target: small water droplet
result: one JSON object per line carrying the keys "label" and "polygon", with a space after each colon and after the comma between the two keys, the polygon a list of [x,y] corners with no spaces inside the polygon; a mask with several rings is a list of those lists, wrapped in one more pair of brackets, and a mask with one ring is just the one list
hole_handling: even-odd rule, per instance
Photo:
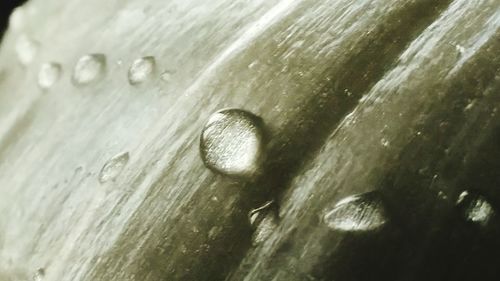
{"label": "small water droplet", "polygon": [[269,212],[258,223],[256,226],[256,229],[253,235],[252,240],[253,245],[255,246],[267,240],[271,234],[275,231],[278,226],[278,219],[275,213],[273,212]]}
{"label": "small water droplet", "polygon": [[226,109],[217,112],[211,115],[201,134],[200,143],[200,150],[202,159],[207,167],[212,170],[221,174],[234,177],[243,177],[245,178],[255,176],[260,171],[261,165],[264,155],[264,136],[262,120],[258,117],[246,111],[235,109]]}
{"label": "small water droplet", "polygon": [[438,194],[438,198],[442,199],[443,200],[447,200],[448,198],[448,197],[443,191],[439,191]]}
{"label": "small water droplet", "polygon": [[38,268],[33,277],[33,280],[36,281],[42,281],[44,279],[45,275],[45,269],[43,268]]}
{"label": "small water droplet", "polygon": [[209,230],[208,237],[210,240],[214,240],[215,239],[219,236],[222,231],[222,227],[218,226],[214,226]]}
{"label": "small water droplet", "polygon": [[170,82],[172,80],[173,72],[169,70],[166,70],[162,72],[160,76],[163,81],[166,82]]}
{"label": "small water droplet", "polygon": [[259,62],[260,61],[256,60],[254,61],[248,65],[248,68],[251,69],[255,68],[259,63]]}
{"label": "small water droplet", "polygon": [[38,52],[39,48],[39,43],[25,35],[23,35],[18,38],[16,45],[16,51],[18,58],[21,63],[22,64],[26,66],[32,62]]}
{"label": "small water droplet", "polygon": [[267,239],[277,227],[279,221],[277,211],[274,204],[274,201],[269,201],[257,208],[250,211],[248,215],[249,221],[251,225],[255,230],[252,241],[254,246],[261,243]]}
{"label": "small water droplet", "polygon": [[129,160],[129,154],[130,153],[127,152],[120,154],[112,158],[108,161],[105,164],[99,174],[98,179],[100,183],[105,183],[111,180],[114,180],[122,171],[127,164]]}
{"label": "small water droplet", "polygon": [[459,44],[456,44],[455,47],[457,51],[458,51],[460,55],[463,55],[465,52],[465,48]]}
{"label": "small water droplet", "polygon": [[324,217],[324,221],[328,227],[337,230],[349,232],[370,231],[379,229],[387,223],[388,219],[387,212],[381,199],[376,192],[371,192],[363,194],[352,196],[346,198],[338,202],[332,210],[328,211]]}
{"label": "small water droplet", "polygon": [[41,89],[47,89],[51,87],[59,80],[62,70],[62,68],[60,64],[56,63],[44,63],[41,67],[38,76],[38,83]]}
{"label": "small water droplet", "polygon": [[145,81],[154,73],[155,69],[155,65],[156,65],[154,57],[148,56],[135,60],[132,64],[129,70],[128,75],[128,80],[131,85],[136,85],[141,83]]}
{"label": "small water droplet", "polygon": [[80,58],[76,64],[73,72],[72,81],[74,85],[81,86],[89,84],[102,78],[106,68],[106,57],[102,54],[90,54],[84,56]]}
{"label": "small water droplet", "polygon": [[482,226],[487,226],[492,218],[495,214],[493,206],[487,201],[485,197],[477,194],[472,193],[468,191],[465,191],[460,194],[458,199],[457,204],[462,210],[464,218],[468,221],[474,223],[478,224]]}
{"label": "small water droplet", "polygon": [[381,145],[385,147],[389,147],[390,145],[390,143],[387,139],[383,138],[381,140]]}

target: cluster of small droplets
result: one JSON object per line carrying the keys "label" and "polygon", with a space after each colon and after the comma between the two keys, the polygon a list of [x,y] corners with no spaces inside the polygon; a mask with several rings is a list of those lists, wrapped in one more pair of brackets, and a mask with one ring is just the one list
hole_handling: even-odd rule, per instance
{"label": "cluster of small droplets", "polygon": [[[79,58],[75,65],[72,74],[71,81],[74,86],[81,87],[97,82],[103,78],[107,67],[106,55],[95,53],[85,55]],[[128,71],[128,82],[132,85],[138,85],[150,79],[156,71],[156,63],[155,58],[151,56],[136,59],[131,65]],[[57,62],[46,62],[42,64],[38,73],[38,84],[40,88],[46,90],[54,86],[61,76],[63,71],[62,65]],[[38,44],[25,37],[21,37],[17,47],[18,58],[22,65],[26,66],[32,62],[38,49]]]}
{"label": "cluster of small droplets", "polygon": [[[16,32],[20,32],[15,44],[15,51],[18,61],[22,66],[27,67],[35,61],[40,50],[41,43],[22,31],[26,24],[26,16],[29,11],[26,6],[20,6],[11,13],[9,20],[9,25],[12,30]],[[107,62],[105,54],[96,53],[85,55],[79,58],[74,66],[71,78],[72,84],[79,87],[88,85],[102,79],[106,71]],[[154,56],[146,56],[133,61],[128,71],[128,82],[132,85],[137,85],[142,83],[149,79],[156,71],[156,62]],[[41,89],[46,90],[52,87],[61,77],[63,68],[61,64],[57,62],[46,62],[41,64],[38,74],[37,82]]]}

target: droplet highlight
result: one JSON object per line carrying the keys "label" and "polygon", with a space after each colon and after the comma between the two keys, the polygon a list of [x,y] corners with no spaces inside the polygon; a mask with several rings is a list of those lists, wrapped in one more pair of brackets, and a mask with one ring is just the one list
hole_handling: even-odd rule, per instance
{"label": "droplet highlight", "polygon": [[132,64],[129,70],[128,75],[128,80],[131,85],[137,85],[149,79],[155,70],[156,63],[154,57],[148,56],[135,60]]}
{"label": "droplet highlight", "polygon": [[16,31],[18,31],[24,26],[25,18],[26,14],[24,6],[20,6],[15,8],[12,12],[9,17],[9,26],[12,30]]}
{"label": "droplet highlight", "polygon": [[332,210],[327,211],[323,219],[326,225],[330,228],[336,230],[348,232],[358,232],[378,230],[384,226],[388,221],[388,214],[381,199],[376,192],[370,192],[364,194],[351,196],[339,201]]}
{"label": "droplet highlight", "polygon": [[247,178],[257,175],[260,171],[264,156],[264,133],[262,120],[258,117],[246,111],[238,109],[225,109],[212,114],[201,133],[200,142],[200,149],[201,157],[206,166],[213,171],[230,177]]}
{"label": "droplet highlight", "polygon": [[16,50],[17,56],[21,64],[25,66],[29,65],[34,59],[36,56],[38,52],[39,48],[39,43],[25,35],[23,35],[18,38],[16,45]]}
{"label": "droplet highlight", "polygon": [[487,200],[485,197],[468,191],[463,191],[460,195],[457,201],[457,204],[462,211],[462,214],[466,221],[472,222],[481,226],[487,226],[492,219],[495,215],[495,211],[493,207]]}
{"label": "droplet highlight", "polygon": [[257,208],[250,211],[248,215],[250,224],[255,227],[255,226],[259,224],[266,215],[271,211],[274,201],[268,201],[260,207]]}
{"label": "droplet highlight", "polygon": [[93,82],[100,80],[103,76],[105,71],[106,65],[106,57],[102,54],[90,54],[84,56],[80,58],[76,64],[73,72],[72,81],[74,85],[81,86],[87,85]]}
{"label": "droplet highlight", "polygon": [[129,160],[129,153],[125,152],[114,157],[107,161],[101,170],[99,174],[98,179],[100,183],[106,183],[106,182],[115,180],[118,176],[123,170],[127,164]]}
{"label": "droplet highlight", "polygon": [[40,88],[44,89],[48,89],[52,87],[59,79],[62,71],[62,68],[60,64],[51,62],[52,63],[44,63],[41,67],[38,76],[38,83]]}

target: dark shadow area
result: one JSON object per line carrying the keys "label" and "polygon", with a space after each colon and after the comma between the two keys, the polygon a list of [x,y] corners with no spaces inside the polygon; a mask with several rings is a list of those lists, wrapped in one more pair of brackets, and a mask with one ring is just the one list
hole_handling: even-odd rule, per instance
{"label": "dark shadow area", "polygon": [[[500,275],[499,263],[500,239],[498,215],[485,225],[466,216],[464,207],[458,204],[461,193],[467,190],[474,194],[481,194],[497,211],[499,201],[500,165],[498,161],[500,154],[500,119],[496,111],[499,96],[494,94],[500,89],[497,77],[500,66],[500,59],[495,52],[500,46],[497,40],[490,40],[474,58],[457,73],[447,88],[443,100],[436,104],[429,115],[421,122],[418,135],[407,145],[381,185],[402,232],[401,239],[407,241],[399,262],[401,274],[394,280],[448,280],[452,281],[497,280]],[[469,106],[474,99],[476,106]],[[389,246],[393,241],[385,241]],[[387,268],[394,265],[386,263]]]}

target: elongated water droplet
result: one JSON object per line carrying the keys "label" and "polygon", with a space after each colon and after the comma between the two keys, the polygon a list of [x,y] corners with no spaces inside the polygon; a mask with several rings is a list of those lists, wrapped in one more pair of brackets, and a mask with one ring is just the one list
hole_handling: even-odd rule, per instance
{"label": "elongated water droplet", "polygon": [[120,174],[127,164],[129,160],[129,153],[125,152],[114,157],[107,161],[100,172],[98,178],[100,183],[105,183],[111,180],[115,180],[118,175]]}
{"label": "elongated water droplet", "polygon": [[268,239],[271,234],[275,231],[278,226],[278,220],[274,213],[269,213],[260,221],[253,235],[253,237],[252,241],[254,246],[260,244]]}
{"label": "elongated water droplet", "polygon": [[60,64],[56,63],[44,63],[41,67],[38,76],[38,83],[41,89],[47,89],[51,87],[59,80],[62,70],[62,68]]}
{"label": "elongated water droplet", "polygon": [[457,205],[461,208],[463,216],[466,220],[470,222],[475,223],[481,226],[487,226],[492,219],[495,215],[495,211],[492,205],[487,201],[485,197],[468,191],[463,191],[460,195],[457,201]]}
{"label": "elongated water droplet", "polygon": [[237,109],[225,109],[212,114],[202,132],[200,140],[200,150],[202,159],[208,168],[218,173],[233,177],[241,177],[245,178],[255,176],[260,170],[264,154],[264,136],[262,120],[258,117],[248,112]]}
{"label": "elongated water droplet", "polygon": [[131,85],[136,85],[141,83],[145,81],[154,73],[155,69],[155,65],[156,65],[154,57],[148,56],[135,60],[132,64],[129,70],[128,75],[128,80]]}
{"label": "elongated water droplet", "polygon": [[378,229],[385,225],[388,220],[387,212],[380,197],[374,192],[367,193],[348,197],[338,202],[332,210],[328,211],[324,217],[324,221],[328,227],[337,230],[349,232],[370,231]]}
{"label": "elongated water droplet", "polygon": [[21,63],[22,64],[26,66],[32,62],[38,52],[39,48],[39,43],[25,35],[23,35],[18,38],[16,45],[16,51],[18,58]]}
{"label": "elongated water droplet", "polygon": [[80,86],[87,85],[102,78],[106,68],[106,57],[102,54],[90,54],[84,56],[80,58],[76,64],[73,72],[72,81],[74,85]]}

